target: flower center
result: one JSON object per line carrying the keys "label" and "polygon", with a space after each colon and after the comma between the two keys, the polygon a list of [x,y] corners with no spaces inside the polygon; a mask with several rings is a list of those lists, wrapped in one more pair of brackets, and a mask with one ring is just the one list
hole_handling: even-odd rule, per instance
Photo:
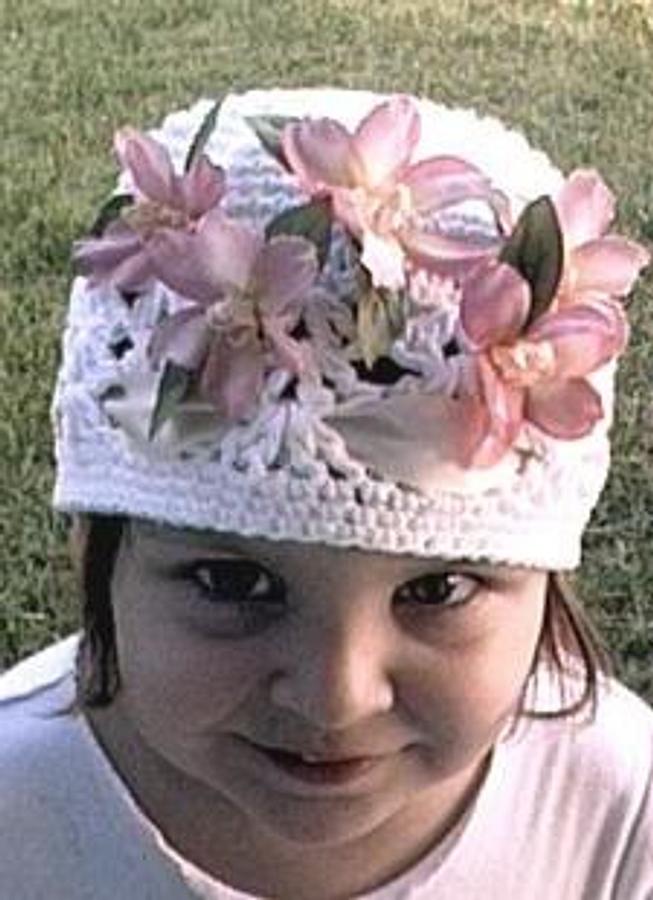
{"label": "flower center", "polygon": [[355,201],[360,213],[365,230],[370,230],[382,236],[393,234],[410,225],[413,214],[412,201],[410,189],[406,185],[398,184],[389,191],[378,190],[372,191],[358,188],[354,190]]}
{"label": "flower center", "polygon": [[233,319],[233,304],[232,297],[224,300],[220,300],[213,303],[206,309],[205,316],[206,323],[212,330],[220,332],[226,330],[230,325]]}
{"label": "flower center", "polygon": [[235,293],[228,297],[217,301],[210,305],[205,313],[205,318],[209,327],[215,331],[232,335],[256,332],[260,338],[263,330],[262,317],[257,296],[253,293],[245,292]]}
{"label": "flower center", "polygon": [[186,214],[169,206],[151,201],[145,200],[125,211],[124,218],[128,224],[145,239],[149,238],[158,229],[163,228],[182,229],[188,226],[189,220]]}
{"label": "flower center", "polygon": [[554,347],[550,341],[534,342],[523,340],[510,345],[500,345],[489,348],[489,357],[503,380],[514,387],[527,388],[554,376],[556,363]]}

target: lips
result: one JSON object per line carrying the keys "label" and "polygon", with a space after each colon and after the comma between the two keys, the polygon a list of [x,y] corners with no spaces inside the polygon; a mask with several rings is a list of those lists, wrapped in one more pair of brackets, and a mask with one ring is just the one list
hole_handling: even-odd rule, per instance
{"label": "lips", "polygon": [[375,756],[342,758],[314,759],[290,751],[267,748],[258,748],[274,765],[293,777],[311,784],[344,784],[360,777],[379,763],[383,757]]}
{"label": "lips", "polygon": [[299,751],[262,745],[241,738],[255,753],[257,757],[262,758],[276,770],[300,782],[313,785],[336,786],[354,782],[386,760],[388,756],[376,754],[333,753],[327,754],[308,751]]}

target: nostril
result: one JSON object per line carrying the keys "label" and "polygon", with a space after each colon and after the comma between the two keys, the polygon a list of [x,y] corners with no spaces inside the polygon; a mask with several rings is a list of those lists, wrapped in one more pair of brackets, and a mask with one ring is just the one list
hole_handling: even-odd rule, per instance
{"label": "nostril", "polygon": [[270,700],[274,705],[293,712],[316,728],[326,731],[337,731],[350,727],[356,723],[388,711],[394,706],[394,691],[391,681],[386,678],[371,678],[368,670],[363,678],[353,678],[342,672],[320,675],[314,672],[303,675],[297,672],[277,675],[270,685]]}

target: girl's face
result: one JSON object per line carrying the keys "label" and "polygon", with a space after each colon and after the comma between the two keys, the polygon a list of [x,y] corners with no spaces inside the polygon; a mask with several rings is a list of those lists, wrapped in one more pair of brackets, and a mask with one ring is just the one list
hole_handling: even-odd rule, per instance
{"label": "girl's face", "polygon": [[337,845],[355,840],[412,812],[425,816],[478,776],[496,739],[517,705],[532,663],[542,623],[547,575],[536,571],[461,562],[457,563],[169,529],[132,521],[120,549],[112,590],[121,681],[120,705],[146,745],[177,772],[208,789],[253,826],[288,842]]}

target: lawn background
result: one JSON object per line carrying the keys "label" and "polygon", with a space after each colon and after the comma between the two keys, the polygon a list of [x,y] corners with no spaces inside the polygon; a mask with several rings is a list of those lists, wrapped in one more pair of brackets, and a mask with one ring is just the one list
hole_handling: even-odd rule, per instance
{"label": "lawn background", "polygon": [[[563,170],[591,163],[602,172],[620,198],[619,230],[650,245],[653,240],[653,13],[649,2],[570,0],[566,2],[455,0],[368,2],[360,0],[270,0],[266,2],[137,0],[0,0],[2,48],[0,199],[0,669],[76,627],[73,583],[67,559],[64,524],[48,510],[53,474],[48,402],[58,355],[58,339],[71,273],[68,248],[82,234],[113,184],[116,169],[110,151],[113,129],[128,122],[141,127],[155,126],[167,112],[204,96],[256,86],[340,85],[390,91],[403,89],[499,116],[553,156]],[[653,633],[653,312],[653,279],[648,276],[631,305],[633,332],[631,347],[621,369],[613,474],[586,537],[586,564],[578,584],[616,656],[621,677],[653,701],[652,653]]]}

